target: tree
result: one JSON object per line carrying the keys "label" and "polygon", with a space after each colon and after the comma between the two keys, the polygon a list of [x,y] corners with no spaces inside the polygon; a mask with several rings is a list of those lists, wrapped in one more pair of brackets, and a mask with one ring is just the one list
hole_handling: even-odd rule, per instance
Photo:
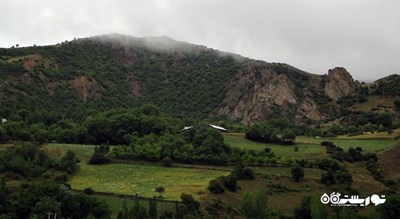
{"label": "tree", "polygon": [[182,201],[182,205],[183,203],[186,209],[186,212],[191,212],[197,214],[198,211],[200,206],[200,203],[194,199],[192,195],[184,193],[182,193],[180,197]]}
{"label": "tree", "polygon": [[157,206],[156,199],[154,196],[153,199],[150,200],[149,203],[148,215],[150,219],[157,219]]}
{"label": "tree", "polygon": [[262,219],[266,218],[267,214],[267,206],[266,208],[267,200],[266,190],[261,190],[254,194],[247,192],[246,192],[241,201],[241,209],[243,213],[246,218],[257,219]]}
{"label": "tree", "polygon": [[208,189],[209,191],[215,194],[220,194],[225,192],[225,191],[222,184],[219,180],[214,180],[216,179],[209,181]]}
{"label": "tree", "polygon": [[140,205],[137,195],[136,195],[135,199],[135,203],[132,211],[133,217],[133,219],[137,219],[148,218],[148,217],[147,213],[146,208],[141,205]]}
{"label": "tree", "polygon": [[161,186],[158,186],[155,190],[155,192],[159,193],[159,198],[162,198],[162,194],[165,190],[165,188]]}
{"label": "tree", "polygon": [[5,130],[1,127],[0,128],[0,142],[4,140],[5,140],[6,136],[6,134]]}
{"label": "tree", "polygon": [[285,131],[282,136],[282,138],[281,136],[282,140],[290,142],[294,142],[296,137],[296,135],[290,130],[285,130]]}
{"label": "tree", "polygon": [[303,198],[300,206],[295,208],[294,211],[294,218],[299,219],[311,219],[311,213],[310,209],[311,201],[311,197],[309,196],[307,196]]}
{"label": "tree", "polygon": [[293,167],[291,170],[292,177],[294,178],[296,182],[299,182],[304,176],[304,170],[302,167],[298,166],[295,166],[297,167]]}
{"label": "tree", "polygon": [[179,205],[178,201],[176,201],[175,204],[175,218],[178,219],[183,219],[184,217],[184,215],[182,211],[180,206]]}
{"label": "tree", "polygon": [[394,104],[396,111],[400,112],[400,100],[396,100],[395,99]]}
{"label": "tree", "polygon": [[77,159],[74,151],[68,150],[64,157],[61,158],[60,164],[60,168],[65,171],[69,174],[73,174],[77,172],[79,168]]}
{"label": "tree", "polygon": [[310,204],[310,208],[311,218],[314,219],[326,219],[327,217],[327,210],[325,206],[325,205],[322,204],[319,197],[315,195],[311,197]]}
{"label": "tree", "polygon": [[394,195],[390,195],[386,196],[386,201],[384,204],[377,206],[377,211],[381,217],[379,218],[395,219],[399,217],[400,213],[400,195],[398,194],[392,194]]}

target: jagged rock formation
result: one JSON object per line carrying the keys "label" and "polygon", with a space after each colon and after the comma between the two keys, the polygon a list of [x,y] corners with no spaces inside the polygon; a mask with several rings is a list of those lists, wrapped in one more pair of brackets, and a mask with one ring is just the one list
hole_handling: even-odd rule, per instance
{"label": "jagged rock formation", "polygon": [[313,120],[318,121],[322,119],[322,116],[319,110],[318,111],[318,106],[312,98],[308,97],[306,97],[302,102],[300,105],[300,106],[297,111],[296,118],[298,120],[309,119]]}
{"label": "jagged rock formation", "polygon": [[279,74],[276,69],[263,63],[252,62],[247,65],[247,66],[236,73],[235,78],[231,83],[230,87],[223,102],[224,107],[219,110],[219,114],[228,115],[232,119],[239,120],[246,124],[265,119],[270,118],[274,115],[273,107],[279,107],[285,110],[297,103],[294,91],[294,85],[287,75]]}
{"label": "jagged rock formation", "polygon": [[328,80],[325,87],[325,94],[334,100],[337,100],[342,97],[347,96],[354,95],[356,91],[357,85],[354,81],[350,74],[347,72],[345,68],[341,67],[337,67],[328,71]]}

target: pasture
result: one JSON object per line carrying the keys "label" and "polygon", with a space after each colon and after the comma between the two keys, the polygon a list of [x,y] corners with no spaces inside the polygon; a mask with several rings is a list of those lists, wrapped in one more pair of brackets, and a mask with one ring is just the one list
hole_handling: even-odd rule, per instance
{"label": "pasture", "polygon": [[74,151],[77,157],[81,160],[87,160],[90,158],[94,151],[94,145],[89,145],[69,144],[51,143],[44,146],[44,151],[45,149],[46,153],[53,157],[60,158],[66,153],[66,151],[70,150]]}
{"label": "pasture", "polygon": [[[274,153],[279,156],[284,157],[307,158],[305,159],[319,158],[325,156],[325,148],[319,144],[323,141],[331,141],[336,145],[342,148],[346,151],[351,147],[361,147],[364,152],[376,152],[384,150],[392,147],[396,144],[396,140],[389,138],[364,139],[362,138],[347,138],[343,137],[335,138],[317,138],[304,136],[300,136],[296,137],[296,145],[286,146],[288,145],[269,144],[256,142],[248,140],[244,137],[244,134],[233,134],[229,133],[224,135],[225,142],[234,147],[245,149],[258,150],[262,150],[267,147],[271,148]],[[298,146],[298,152],[294,151],[294,146]]]}
{"label": "pasture", "polygon": [[157,186],[164,186],[165,192],[161,194],[165,199],[172,200],[179,200],[182,192],[190,194],[197,198],[207,192],[208,182],[216,177],[229,174],[230,172],[215,170],[191,168],[171,167],[165,167],[150,165],[118,164],[98,165],[88,165],[84,164],[77,175],[73,177],[68,183],[75,189],[81,190],[90,187],[95,191],[104,192],[109,192],[117,194],[126,194],[133,195],[138,194],[139,196],[148,197],[158,196],[159,194],[154,191]]}

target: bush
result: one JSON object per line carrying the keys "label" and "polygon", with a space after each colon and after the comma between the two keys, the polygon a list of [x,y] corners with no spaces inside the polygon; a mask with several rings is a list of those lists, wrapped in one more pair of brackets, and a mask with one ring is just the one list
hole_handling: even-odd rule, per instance
{"label": "bush", "polygon": [[333,147],[335,146],[334,143],[327,141],[322,141],[321,144],[322,146],[326,146]]}
{"label": "bush", "polygon": [[89,188],[85,188],[83,192],[85,194],[89,195],[93,195],[94,194],[94,190],[90,187]]}
{"label": "bush", "polygon": [[218,177],[218,179],[229,191],[236,192],[237,188],[237,178],[231,174],[227,175],[229,176],[224,176]]}
{"label": "bush", "polygon": [[200,204],[199,202],[194,199],[192,195],[184,193],[182,193],[180,197],[182,201],[182,205],[183,203],[186,208],[186,211],[189,212],[197,212],[199,210]]}
{"label": "bush", "polygon": [[100,153],[94,153],[92,157],[90,158],[89,163],[90,164],[97,165],[106,164],[110,162],[110,159],[106,157],[105,156],[104,154]]}
{"label": "bush", "polygon": [[328,170],[326,173],[322,174],[320,182],[326,185],[331,185],[336,184],[336,179],[335,175],[333,171]]}
{"label": "bush", "polygon": [[58,175],[60,176],[55,177],[55,181],[59,181],[64,182],[68,181],[68,176],[65,174],[61,174],[63,175]]}
{"label": "bush", "polygon": [[170,157],[166,157],[161,161],[162,165],[162,166],[167,167],[171,167],[172,165],[172,159]]}
{"label": "bush", "polygon": [[292,177],[294,178],[296,182],[299,182],[304,176],[304,170],[302,167],[298,166],[295,166],[297,167],[293,167],[291,170]]}
{"label": "bush", "polygon": [[221,194],[225,192],[225,191],[222,184],[219,180],[214,180],[216,179],[209,181],[208,189],[209,191],[215,194]]}

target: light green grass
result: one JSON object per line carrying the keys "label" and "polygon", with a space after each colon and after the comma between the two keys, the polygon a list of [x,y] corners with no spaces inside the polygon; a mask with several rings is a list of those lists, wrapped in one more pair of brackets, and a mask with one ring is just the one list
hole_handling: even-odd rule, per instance
{"label": "light green grass", "polygon": [[74,151],[77,157],[82,160],[86,160],[90,158],[94,151],[94,145],[86,145],[72,144],[68,144],[52,143],[44,146],[44,148],[50,156],[56,157],[60,158],[59,157],[63,156],[66,152],[66,151],[70,150]]}
{"label": "light green grass", "polygon": [[[396,144],[396,140],[389,138],[363,139],[343,138],[344,137],[336,138],[317,138],[313,137],[301,136],[296,137],[296,145],[290,146],[270,144],[260,143],[252,141],[245,139],[244,134],[225,134],[224,137],[225,142],[229,144],[233,147],[237,147],[243,149],[263,150],[266,147],[270,147],[275,154],[279,156],[285,157],[306,158],[317,158],[325,155],[326,148],[319,144],[323,141],[331,141],[336,145],[342,148],[346,151],[351,147],[361,147],[364,152],[376,152],[384,150],[392,147]],[[299,148],[298,152],[293,151],[295,146]]]}
{"label": "light green grass", "polygon": [[81,171],[69,181],[73,189],[77,189],[82,190],[91,186],[95,191],[106,192],[110,192],[120,194],[128,194],[132,195],[137,194],[140,196],[149,197],[158,196],[158,193],[154,192],[156,187],[161,186],[165,187],[165,192],[162,194],[165,199],[174,200],[178,200],[182,192],[192,194],[195,198],[206,192],[209,181],[223,175],[229,174],[229,172],[204,169],[188,168],[182,168],[174,167],[170,168],[158,166],[148,165],[118,164],[110,164],[106,165],[81,165]]}
{"label": "light green grass", "polygon": [[[325,148],[318,145],[314,143],[300,143],[300,142],[295,145],[283,145],[260,143],[256,142],[245,139],[244,135],[236,134],[230,135],[232,134],[224,134],[224,141],[233,147],[250,150],[263,150],[267,147],[271,148],[272,151],[277,155],[282,157],[297,158],[317,158],[325,156]],[[294,151],[294,147],[298,147],[298,152]]]}

